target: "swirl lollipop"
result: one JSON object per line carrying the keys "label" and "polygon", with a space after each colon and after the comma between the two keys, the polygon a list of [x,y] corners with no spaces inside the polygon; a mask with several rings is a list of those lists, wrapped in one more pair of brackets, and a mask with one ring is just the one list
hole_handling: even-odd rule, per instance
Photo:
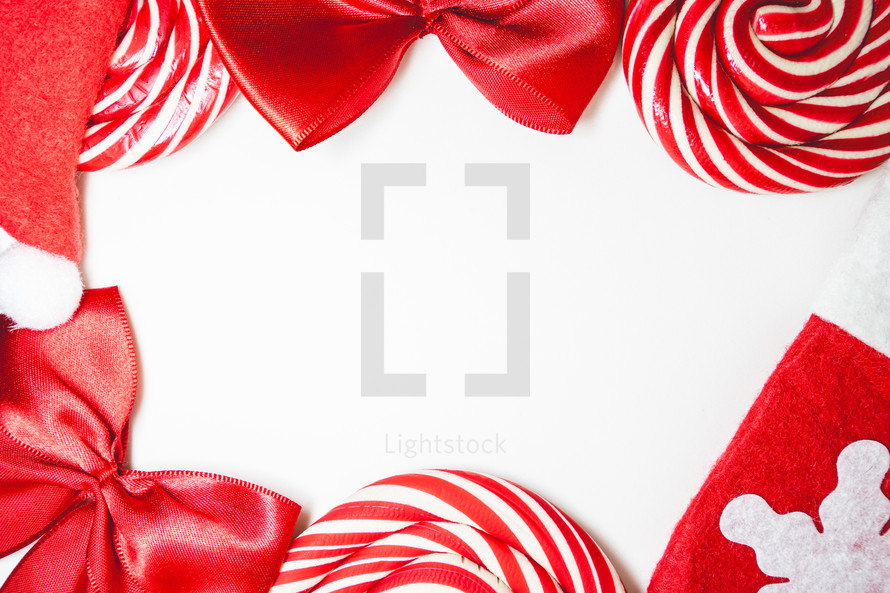
{"label": "swirl lollipop", "polygon": [[209,39],[209,34],[192,0],[139,0],[132,5],[126,26],[118,44],[105,83],[93,112],[82,146],[79,165],[80,170],[118,169],[147,162],[170,154],[183,147],[206,130],[237,96],[238,92]]}
{"label": "swirl lollipop", "polygon": [[429,471],[389,478],[365,487],[319,520],[293,542],[272,593],[356,593],[366,591],[380,592],[403,587],[494,593],[525,592],[624,593],[624,587],[605,554],[584,531],[548,501],[510,482],[481,474],[456,471]]}
{"label": "swirl lollipop", "polygon": [[890,75],[890,2],[867,0],[788,0],[771,6],[762,0],[632,0],[625,30],[623,61],[625,74],[640,115],[650,133],[682,168],[711,184],[748,192],[809,192],[846,183],[881,164],[890,154],[890,97],[886,91]]}

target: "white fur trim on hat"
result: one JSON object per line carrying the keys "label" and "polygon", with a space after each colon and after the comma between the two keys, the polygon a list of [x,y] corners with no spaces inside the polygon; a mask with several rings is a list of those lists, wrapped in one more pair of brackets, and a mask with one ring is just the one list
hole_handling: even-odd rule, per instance
{"label": "white fur trim on hat", "polygon": [[840,260],[817,301],[814,312],[823,319],[837,325],[855,337],[886,355],[890,357],[890,168],[885,165],[874,195],[868,204],[858,226],[856,239],[847,252]]}
{"label": "white fur trim on hat", "polygon": [[0,312],[10,318],[18,328],[41,330],[53,328],[69,320],[79,305],[83,291],[83,285],[77,265],[69,260],[21,243],[14,243],[0,253]]}

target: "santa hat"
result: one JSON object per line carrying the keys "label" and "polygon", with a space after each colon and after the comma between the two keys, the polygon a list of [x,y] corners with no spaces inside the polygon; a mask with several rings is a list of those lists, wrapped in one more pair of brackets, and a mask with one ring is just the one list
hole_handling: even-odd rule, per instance
{"label": "santa hat", "polygon": [[82,139],[129,4],[128,0],[17,0],[0,3],[0,20],[3,24],[0,46],[0,136],[0,284],[0,311],[22,327],[45,329],[66,321],[78,306],[83,290],[77,265],[82,251],[76,172]]}
{"label": "santa hat", "polygon": [[831,278],[812,315],[776,369],[727,448],[677,526],[649,586],[650,593],[751,593],[771,591],[792,593],[890,591],[890,535],[885,534],[890,515],[890,259],[890,181],[887,170],[865,212],[856,242]]}

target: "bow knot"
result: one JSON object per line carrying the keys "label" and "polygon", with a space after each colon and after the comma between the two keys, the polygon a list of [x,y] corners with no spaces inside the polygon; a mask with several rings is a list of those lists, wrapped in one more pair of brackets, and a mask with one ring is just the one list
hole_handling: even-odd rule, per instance
{"label": "bow knot", "polygon": [[198,0],[216,46],[242,92],[295,149],[301,150],[332,136],[360,116],[385,90],[410,44],[429,33],[437,36],[450,56],[486,98],[507,116],[532,129],[559,134],[570,132],[611,66],[619,37],[624,8],[623,0],[312,0],[258,3],[242,0]]}
{"label": "bow knot", "polygon": [[116,467],[108,466],[98,472],[96,476],[97,483],[100,489],[103,488],[106,483],[109,479],[115,479],[119,478],[121,474]]}
{"label": "bow knot", "polygon": [[123,307],[115,289],[86,292],[81,308],[70,322],[52,331],[11,330],[9,323],[0,321],[0,509],[0,557],[38,540],[4,584],[1,593],[33,593],[38,590],[81,593],[267,593],[278,570],[300,508],[284,498],[245,482],[196,472],[142,472],[123,469],[130,414],[136,392],[135,357]]}
{"label": "bow knot", "polygon": [[419,35],[420,39],[431,33],[436,22],[447,9],[442,9],[431,13],[421,14],[424,21],[422,30]]}
{"label": "bow knot", "polygon": [[91,483],[89,488],[96,500],[101,501],[105,501],[105,492],[117,482],[123,475],[123,471],[116,465],[107,464],[89,475]]}

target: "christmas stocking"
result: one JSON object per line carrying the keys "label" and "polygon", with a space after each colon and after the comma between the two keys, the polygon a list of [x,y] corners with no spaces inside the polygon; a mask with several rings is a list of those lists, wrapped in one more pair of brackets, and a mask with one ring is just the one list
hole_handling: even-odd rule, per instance
{"label": "christmas stocking", "polygon": [[82,290],[77,264],[80,257],[80,227],[75,176],[82,139],[129,4],[129,0],[16,0],[0,2],[0,57],[0,170],[0,310],[20,326],[43,330],[67,320],[80,302]]}
{"label": "christmas stocking", "polygon": [[885,535],[890,517],[890,481],[886,475],[890,466],[890,259],[890,182],[885,175],[862,220],[857,241],[833,275],[812,316],[778,366],[676,529],[650,583],[649,593],[890,593],[890,536]]}

